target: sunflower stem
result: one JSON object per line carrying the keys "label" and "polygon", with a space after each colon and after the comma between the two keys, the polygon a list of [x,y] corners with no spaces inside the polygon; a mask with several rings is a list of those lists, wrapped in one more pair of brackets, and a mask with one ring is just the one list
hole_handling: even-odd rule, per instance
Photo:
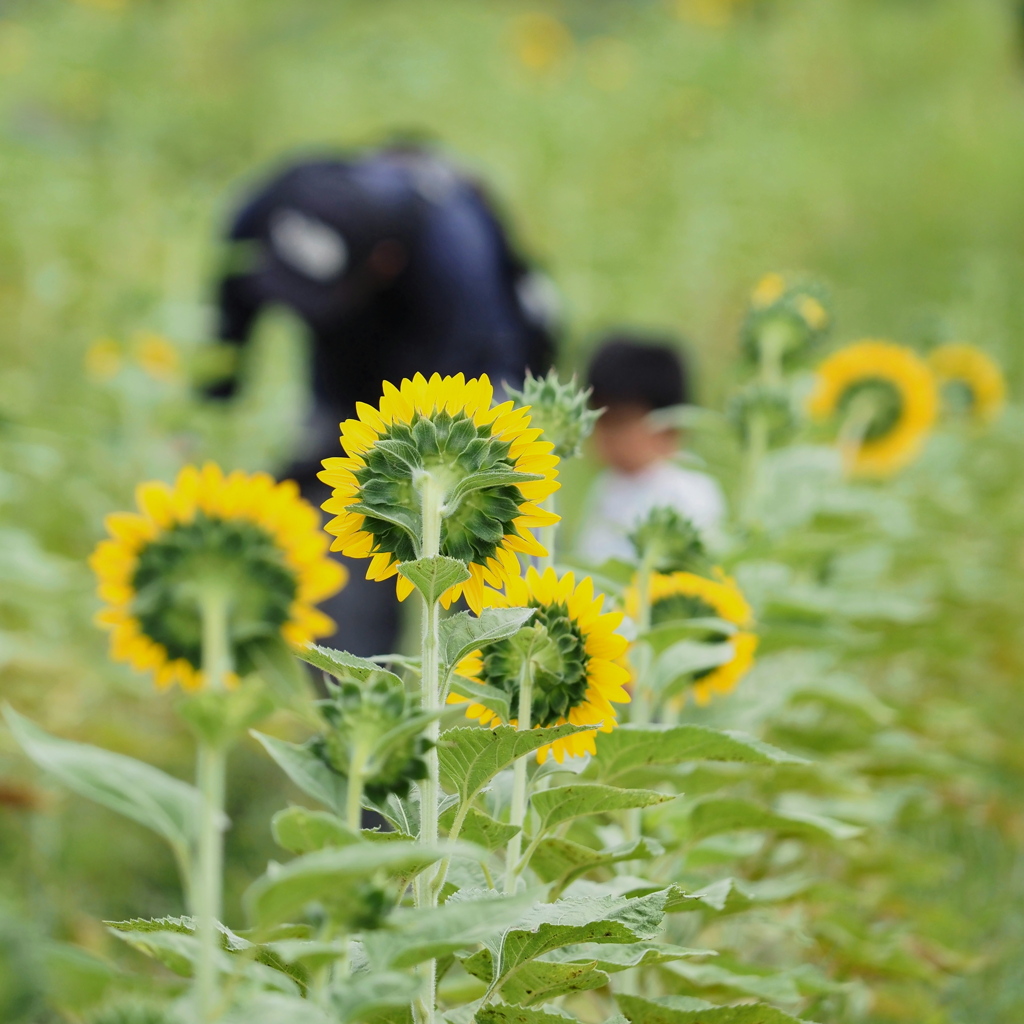
{"label": "sunflower stem", "polygon": [[[420,782],[420,844],[435,846],[438,838],[439,771],[436,746],[439,736],[439,724],[436,714],[440,706],[439,603],[424,600],[421,641],[421,705],[424,712],[434,715],[425,734],[431,745],[425,756],[427,771],[426,777]],[[443,487],[426,471],[417,482],[420,493],[422,532],[419,557],[436,557],[440,552],[442,513],[444,496]],[[436,989],[436,960],[430,959],[420,967],[424,981],[424,992],[413,1008],[417,1024],[433,1024],[435,1017]],[[435,872],[423,871],[416,878],[414,889],[415,905],[421,909],[437,905],[438,892],[434,885]]]}
{"label": "sunflower stem", "polygon": [[[509,893],[514,893],[519,872],[521,868],[520,859],[522,847],[522,831],[525,821],[527,806],[527,755],[523,755],[515,763],[513,769],[513,784],[510,811],[510,824],[520,829],[511,839],[506,854],[506,867],[505,890]],[[517,732],[531,729],[533,673],[531,654],[529,650],[523,661],[519,682],[519,696],[517,714]]]}
{"label": "sunflower stem", "polygon": [[362,822],[362,799],[364,790],[365,768],[372,749],[371,744],[357,741],[352,748],[349,762],[348,779],[348,786],[346,796],[346,824],[357,833],[360,829]]}
{"label": "sunflower stem", "polygon": [[839,431],[838,444],[845,473],[850,474],[854,467],[871,425],[878,413],[878,404],[874,396],[868,392],[863,392],[852,399],[846,417]]}
{"label": "sunflower stem", "polygon": [[[641,561],[637,577],[638,604],[636,622],[638,638],[632,653],[634,661],[635,681],[630,708],[630,721],[641,727],[651,724],[652,704],[649,678],[653,661],[652,650],[645,638],[651,627],[651,591],[655,552],[647,551]],[[629,840],[639,839],[641,835],[641,809],[634,809],[626,812],[626,835]]]}
{"label": "sunflower stem", "polygon": [[[214,1019],[217,1009],[219,981],[217,928],[222,915],[224,806],[225,802],[226,752],[223,744],[200,738],[197,759],[197,785],[201,794],[201,816],[193,896],[193,911],[196,918],[199,954],[195,977],[199,1019],[203,1024]],[[205,686],[213,692],[224,690],[231,663],[228,633],[229,598],[223,590],[210,587],[200,597],[202,625],[202,661]]]}

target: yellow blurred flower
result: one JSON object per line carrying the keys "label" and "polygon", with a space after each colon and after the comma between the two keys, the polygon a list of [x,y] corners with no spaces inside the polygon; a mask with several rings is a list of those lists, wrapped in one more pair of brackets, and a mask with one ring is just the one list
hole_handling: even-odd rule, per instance
{"label": "yellow blurred flower", "polygon": [[887,341],[865,340],[840,350],[825,360],[818,369],[815,387],[808,401],[808,411],[813,418],[821,420],[837,416],[844,422],[840,442],[850,473],[868,476],[888,476],[912,462],[920,453],[936,421],[939,402],[936,380],[928,365],[910,349]]}
{"label": "yellow blurred flower", "polygon": [[821,331],[828,325],[829,319],[828,312],[819,300],[809,295],[801,295],[796,300],[797,309],[804,321],[814,330]]}
{"label": "yellow blurred flower", "polygon": [[[613,703],[628,703],[628,672],[617,663],[626,650],[627,640],[615,632],[622,620],[621,612],[601,613],[604,595],[595,595],[590,576],[577,583],[572,572],[559,578],[550,566],[541,576],[532,565],[524,577],[510,579],[503,594],[487,589],[483,600],[486,607],[528,607],[537,609],[527,628],[543,628],[548,645],[541,665],[533,668],[531,725],[536,728],[567,724],[596,727],[593,731],[578,733],[538,749],[537,758],[542,764],[550,753],[560,764],[566,756],[594,755],[596,731],[610,732],[618,722]],[[476,682],[507,692],[511,709],[518,707],[522,660],[513,638],[494,643],[485,650],[471,653],[456,667],[459,674]],[[500,725],[499,717],[488,708],[457,694],[450,694],[448,704],[468,703],[467,716],[485,725]]]}
{"label": "yellow blurred flower", "polygon": [[1006,399],[1006,383],[1001,368],[987,353],[972,345],[961,343],[950,343],[940,346],[929,355],[929,363],[938,380],[947,404],[963,411],[982,423],[991,423],[1003,409]]}
{"label": "yellow blurred flower", "polygon": [[780,299],[786,291],[786,281],[782,274],[772,272],[762,277],[751,293],[751,304],[756,308],[766,308]]}
{"label": "yellow blurred flower", "polygon": [[152,332],[139,332],[136,336],[133,347],[134,360],[148,375],[157,380],[167,382],[177,379],[181,366],[181,359],[178,349],[164,337]]}
{"label": "yellow blurred flower", "polygon": [[314,606],[344,586],[347,570],[328,556],[328,543],[315,508],[300,497],[294,481],[276,482],[266,474],[224,473],[210,462],[201,469],[189,465],[182,469],[172,487],[162,482],[141,483],[136,492],[137,513],[114,513],[105,520],[110,538],[99,543],[89,562],[99,581],[98,594],[105,605],[96,621],[111,634],[111,655],[141,671],[152,670],[161,689],[177,682],[186,689],[202,688],[202,620],[199,599],[204,587],[223,588],[229,602],[228,630],[234,664],[241,675],[256,667],[256,647],[276,635],[297,647],[334,632],[334,623]]}
{"label": "yellow blurred flower", "polygon": [[86,372],[91,379],[98,381],[108,381],[119,374],[123,364],[122,348],[116,340],[108,337],[103,337],[92,342],[86,351],[84,361]]}
{"label": "yellow blurred flower", "polygon": [[[652,575],[650,583],[651,621],[652,626],[674,621],[696,618],[718,618],[734,624],[739,630],[726,639],[734,651],[732,658],[724,664],[696,675],[692,689],[697,705],[705,706],[715,694],[725,695],[731,692],[753,664],[758,638],[752,631],[753,612],[736,582],[716,568],[717,580],[687,572]],[[624,592],[625,613],[636,619],[638,611],[639,592],[635,583]]]}
{"label": "yellow blurred flower", "polygon": [[561,21],[549,14],[541,12],[523,13],[515,19],[512,26],[512,44],[514,52],[521,64],[534,73],[543,74],[553,70],[569,58],[573,49],[573,37],[569,30]]}

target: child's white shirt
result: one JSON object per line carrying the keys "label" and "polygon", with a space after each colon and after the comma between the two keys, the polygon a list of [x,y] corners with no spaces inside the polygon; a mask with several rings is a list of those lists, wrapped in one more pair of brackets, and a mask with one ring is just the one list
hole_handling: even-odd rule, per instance
{"label": "child's white shirt", "polygon": [[669,506],[689,518],[703,535],[713,534],[722,523],[726,510],[724,495],[717,481],[705,473],[681,467],[669,461],[660,461],[633,475],[606,469],[595,481],[588,499],[586,515],[575,544],[579,555],[597,565],[611,558],[630,559],[635,555],[627,536],[654,507]]}

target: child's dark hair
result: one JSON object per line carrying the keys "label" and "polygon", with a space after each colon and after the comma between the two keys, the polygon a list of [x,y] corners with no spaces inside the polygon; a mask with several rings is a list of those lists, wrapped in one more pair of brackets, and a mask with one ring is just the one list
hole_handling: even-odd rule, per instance
{"label": "child's dark hair", "polygon": [[690,399],[688,376],[678,342],[667,336],[656,337],[630,332],[613,332],[602,338],[589,364],[587,375],[588,384],[593,390],[591,403],[594,408],[630,403],[656,409],[687,403]]}

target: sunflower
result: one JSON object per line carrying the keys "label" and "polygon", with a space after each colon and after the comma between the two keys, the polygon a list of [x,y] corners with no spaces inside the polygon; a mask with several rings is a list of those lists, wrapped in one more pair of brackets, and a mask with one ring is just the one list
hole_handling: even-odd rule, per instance
{"label": "sunflower", "polygon": [[802,277],[787,277],[776,272],[762,277],[750,294],[749,307],[742,338],[745,355],[754,362],[768,363],[778,368],[791,365],[825,336],[831,324],[827,292],[818,282]]}
{"label": "sunflower", "polygon": [[425,472],[444,489],[439,553],[467,563],[470,579],[447,590],[441,600],[446,608],[462,594],[477,613],[483,606],[484,583],[497,588],[520,574],[518,553],[541,556],[547,553],[528,530],[558,522],[558,517],[536,505],[557,489],[557,460],[550,442],[540,440],[541,430],[530,426],[529,408],[515,408],[511,401],[492,407],[493,389],[486,375],[466,381],[462,374],[442,379],[437,373],[428,380],[419,374],[397,387],[385,381],[378,408],[357,403],[358,418],[344,421],[340,440],[347,457],[325,459],[320,478],[334,489],[323,509],[335,516],[325,527],[335,538],[332,547],[350,557],[370,558],[367,579],[384,580],[395,576],[398,595],[404,601],[414,586],[397,572],[400,563],[420,557],[421,506],[416,481]]}
{"label": "sunflower", "polygon": [[[752,666],[758,638],[752,631],[753,615],[750,607],[736,583],[719,570],[715,570],[719,579],[711,579],[688,572],[652,575],[650,584],[651,626],[692,618],[718,618],[737,625],[738,631],[726,638],[734,650],[733,657],[723,665],[696,674],[693,689],[695,700],[701,706],[706,705],[714,694],[728,694]],[[625,613],[635,619],[639,609],[639,591],[634,583],[624,594]]]}
{"label": "sunflower", "polygon": [[[624,703],[630,699],[624,687],[629,673],[616,662],[626,651],[627,641],[615,632],[623,617],[620,612],[601,613],[604,595],[595,595],[591,577],[585,577],[578,585],[572,572],[559,578],[550,567],[541,576],[532,565],[523,577],[509,579],[504,594],[488,589],[483,593],[486,607],[529,607],[537,610],[526,628],[535,630],[539,638],[530,651],[533,679],[531,725],[536,728],[567,724],[596,727],[591,731],[578,733],[540,748],[536,756],[542,764],[550,753],[560,764],[566,756],[594,755],[596,731],[610,732],[616,724],[616,711],[611,702]],[[494,643],[485,650],[471,653],[455,669],[470,680],[501,689],[508,695],[510,707],[517,708],[524,647],[513,638]],[[466,715],[484,725],[500,725],[499,717],[485,706],[471,702]],[[451,693],[448,703],[468,702],[468,698]]]}
{"label": "sunflower", "polygon": [[98,594],[105,604],[96,621],[110,631],[112,656],[141,671],[152,670],[161,689],[177,682],[187,689],[202,688],[202,624],[198,596],[204,586],[215,584],[229,591],[229,631],[234,665],[241,675],[253,669],[257,646],[277,635],[296,647],[334,632],[334,623],[314,606],[345,584],[346,570],[328,556],[328,538],[321,532],[318,511],[300,497],[294,481],[276,482],[267,474],[224,473],[210,462],[200,470],[191,466],[182,469],[172,487],[162,482],[146,482],[136,489],[137,513],[115,513],[106,518],[110,538],[99,543],[89,562],[99,580]]}
{"label": "sunflower", "polygon": [[934,377],[927,364],[910,349],[887,341],[864,340],[834,353],[818,369],[816,385],[808,401],[808,411],[816,420],[837,416],[853,428],[854,440],[848,444],[852,472],[860,475],[885,476],[894,473],[918,456],[935,422],[938,410],[938,392]]}
{"label": "sunflower", "polygon": [[984,423],[992,422],[1002,410],[1006,397],[1006,384],[1001,370],[997,363],[983,351],[969,344],[951,343],[940,346],[929,355],[929,364],[939,382],[946,404]]}

